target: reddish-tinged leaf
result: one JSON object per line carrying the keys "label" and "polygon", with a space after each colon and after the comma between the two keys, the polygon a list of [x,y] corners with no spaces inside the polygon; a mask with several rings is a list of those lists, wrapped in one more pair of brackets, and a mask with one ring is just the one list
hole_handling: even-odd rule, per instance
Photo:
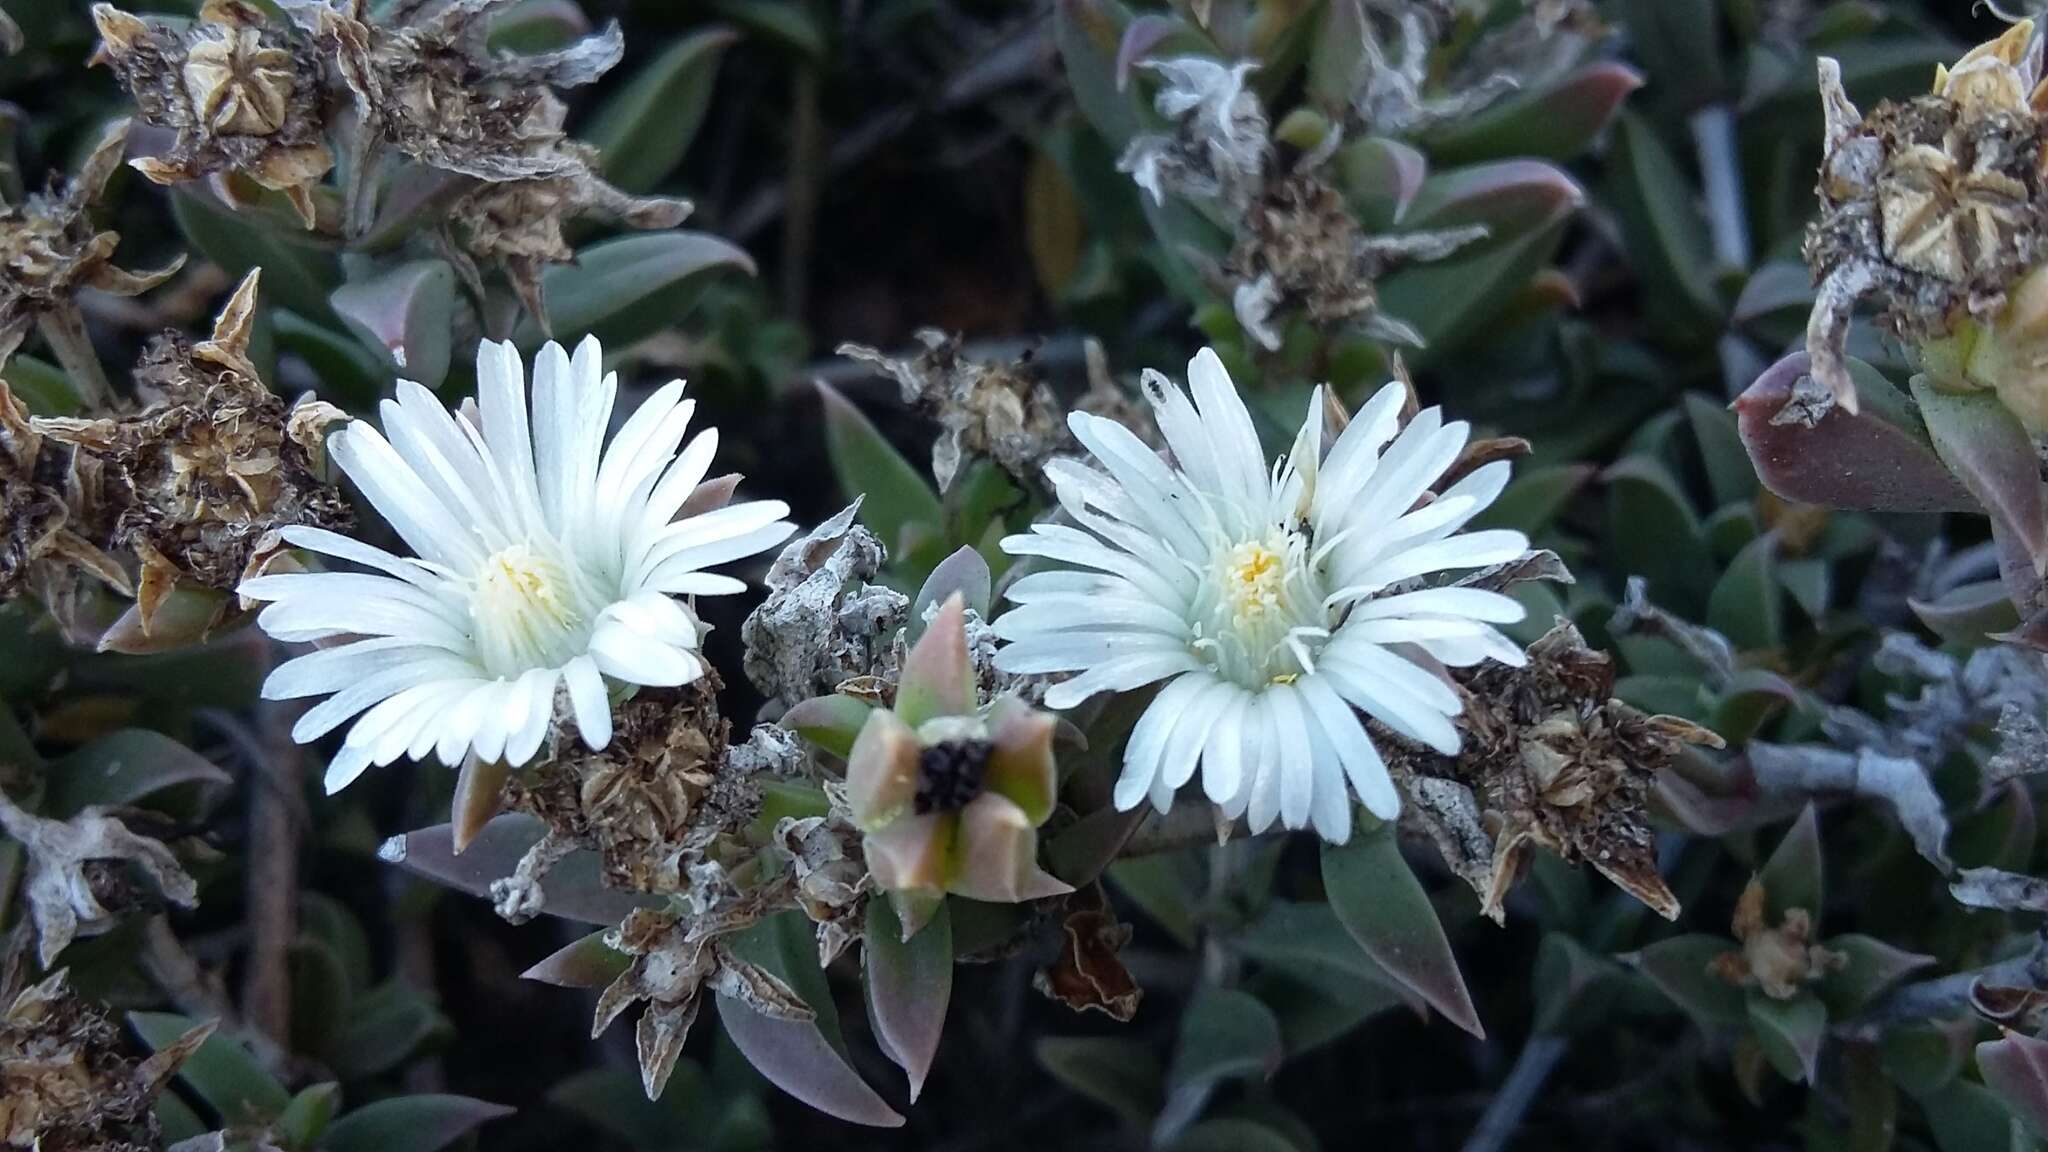
{"label": "reddish-tinged leaf", "polygon": [[438,387],[447,374],[451,356],[451,325],[456,293],[456,274],[446,261],[430,259],[403,264],[371,279],[350,282],[332,292],[329,301],[353,332],[383,359],[387,371],[430,387]]}
{"label": "reddish-tinged leaf", "polygon": [[1862,412],[1853,416],[1837,406],[1811,428],[1795,423],[1772,424],[1791,396],[1795,384],[1810,371],[1808,357],[1801,351],[1786,357],[1762,374],[1735,402],[1743,443],[1764,484],[1784,499],[1842,509],[1923,512],[1982,510],[1980,505],[1937,456],[1911,404],[1869,366],[1851,360]]}
{"label": "reddish-tinged leaf", "polygon": [[1479,1038],[1485,1035],[1445,933],[1425,890],[1403,860],[1391,826],[1382,825],[1341,845],[1324,844],[1321,857],[1323,878],[1330,906],[1355,940],[1391,977],[1420,994],[1429,1004],[1461,1028]]}
{"label": "reddish-tinged leaf", "polygon": [[1986,1084],[2038,1136],[2048,1137],[2048,1042],[2016,1032],[2006,1032],[2001,1039],[1980,1044],[1976,1048],[1978,1066]]}
{"label": "reddish-tinged leaf", "polygon": [[[379,858],[437,883],[488,899],[491,882],[512,875],[525,851],[540,839],[545,827],[535,818],[522,814],[505,814],[490,822],[459,858],[454,853],[451,825],[441,824],[388,838],[379,848]],[[655,905],[656,899],[603,887],[596,854],[578,849],[555,866],[541,883],[546,897],[545,913],[566,919],[609,926],[617,924],[632,908]]]}
{"label": "reddish-tinged leaf", "polygon": [[866,981],[871,1023],[885,1052],[904,1070],[909,1080],[911,1102],[920,1095],[940,1041],[952,987],[953,947],[950,919],[944,906],[908,941],[902,940],[902,927],[888,900],[869,900],[865,940]]}
{"label": "reddish-tinged leaf", "polygon": [[1585,192],[1569,174],[1550,163],[1534,160],[1508,160],[1438,172],[1428,177],[1416,194],[1404,224],[1415,230],[1446,228],[1474,224],[1487,225],[1494,241],[1539,227],[1584,204]]}
{"label": "reddish-tinged leaf", "polygon": [[483,761],[473,755],[467,755],[459,775],[451,804],[451,848],[458,855],[462,854],[494,817],[502,810],[504,785],[512,769],[501,760]]}
{"label": "reddish-tinged leaf", "polygon": [[1406,143],[1389,138],[1369,137],[1344,146],[1338,150],[1335,160],[1341,183],[1350,201],[1371,220],[1382,225],[1401,223],[1428,176],[1428,160],[1422,153]]}
{"label": "reddish-tinged leaf", "polygon": [[905,724],[915,728],[936,717],[970,715],[976,707],[975,682],[964,629],[964,599],[956,593],[945,604],[903,661],[895,701],[895,710]]}
{"label": "reddish-tinged leaf", "polygon": [[802,1102],[844,1121],[877,1127],[900,1127],[905,1121],[860,1078],[825,1037],[815,1022],[780,1021],[755,1012],[741,1002],[720,994],[718,1001],[721,1020],[728,1036],[753,1067],[773,1083]]}
{"label": "reddish-tinged leaf", "polygon": [[2048,500],[2044,500],[2039,458],[2030,435],[1992,393],[1961,394],[1942,391],[1916,377],[1912,389],[1936,453],[1990,515],[1994,535],[2019,547],[2030,560],[2036,578],[2048,560]]}
{"label": "reddish-tinged leaf", "polygon": [[1148,12],[1133,18],[1123,32],[1115,62],[1116,87],[1120,90],[1129,89],[1134,71],[1141,62],[1156,56],[1191,53],[1212,54],[1215,47],[1198,31],[1176,16]]}
{"label": "reddish-tinged leaf", "polygon": [[584,937],[560,949],[523,972],[521,978],[561,987],[584,988],[605,986],[615,979],[631,964],[631,957],[606,945],[604,941],[607,931],[600,931]]}
{"label": "reddish-tinged leaf", "polygon": [[1528,156],[1561,161],[1579,156],[1606,130],[1628,95],[1643,85],[1643,76],[1633,68],[1617,61],[1601,61],[1581,67],[1549,88],[1511,97],[1473,116],[1456,119],[1428,135],[1424,143],[1432,156],[1445,163],[1472,162],[1503,156]]}

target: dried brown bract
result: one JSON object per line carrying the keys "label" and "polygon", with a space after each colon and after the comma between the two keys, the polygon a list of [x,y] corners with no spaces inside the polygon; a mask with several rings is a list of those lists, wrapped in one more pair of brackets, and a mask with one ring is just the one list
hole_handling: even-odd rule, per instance
{"label": "dried brown bract", "polygon": [[890,654],[908,615],[909,598],[885,586],[869,584],[886,561],[886,549],[874,535],[854,522],[860,505],[857,501],[781,552],[764,579],[769,595],[742,625],[746,674],[757,688],[786,707],[836,691],[844,682],[861,676],[894,680]]}
{"label": "dried brown bract", "polygon": [[1132,938],[1132,926],[1118,921],[1099,883],[1077,891],[1068,901],[1068,909],[1061,923],[1060,952],[1054,964],[1034,974],[1034,988],[1077,1012],[1098,1011],[1123,1024],[1133,1019],[1144,994],[1118,955]]}
{"label": "dried brown bract", "polygon": [[132,585],[122,567],[93,541],[106,539],[111,520],[98,498],[100,487],[91,459],[78,457],[58,446],[47,447],[26,409],[0,380],[0,603],[24,595],[36,596],[68,629],[89,576],[124,594],[132,594]]}
{"label": "dried brown bract", "polygon": [[944,431],[932,449],[932,469],[942,492],[949,489],[968,455],[987,457],[1022,482],[1035,483],[1045,462],[1055,454],[1072,448],[1060,403],[1027,359],[1005,364],[984,363],[963,357],[959,338],[931,328],[915,334],[926,350],[914,358],[898,360],[859,344],[842,344],[836,352],[870,366],[899,383],[904,403],[922,407],[939,421]]}
{"label": "dried brown bract", "polygon": [[78,998],[66,985],[66,974],[60,970],[34,986],[0,988],[9,1005],[0,1019],[0,1146],[49,1152],[148,1152],[162,1146],[153,1106],[175,1072],[215,1029],[212,1023],[199,1026],[153,1055],[138,1060],[123,1032],[102,1006]]}
{"label": "dried brown bract", "polygon": [[99,468],[107,502],[118,508],[107,547],[132,551],[142,567],[137,593],[143,629],[180,580],[224,591],[257,572],[282,548],[276,531],[295,524],[342,530],[353,524],[350,507],[324,473],[324,429],[345,415],[324,402],[285,403],[266,388],[247,356],[258,277],[253,271],[224,308],[209,340],[193,345],[171,332],[154,339],[135,370],[135,380],[148,405],[135,415],[95,419],[37,419],[35,429]]}
{"label": "dried brown bract", "polygon": [[1731,928],[1741,948],[1714,958],[1712,972],[1730,983],[1744,987],[1757,986],[1766,996],[1781,1000],[1795,998],[1806,984],[1847,963],[1847,956],[1815,943],[1810,910],[1796,907],[1786,909],[1775,926],[1768,924],[1768,897],[1763,883],[1753,877],[1737,902]]}
{"label": "dried brown bract", "polygon": [[289,0],[285,9],[334,65],[355,106],[345,210],[352,229],[368,226],[378,147],[387,147],[413,162],[484,182],[455,205],[450,217],[460,246],[471,256],[500,263],[536,321],[547,326],[537,271],[545,264],[566,262],[574,256],[560,232],[564,218],[593,213],[640,228],[673,228],[690,210],[684,201],[629,196],[597,175],[594,150],[569,138],[564,129],[565,107],[552,90],[590,84],[616,64],[624,49],[617,25],[557,51],[525,56],[498,55],[486,39],[492,15],[517,0],[468,0],[444,5],[405,0],[371,17],[363,0]]}
{"label": "dried brown bract", "polygon": [[115,232],[98,230],[90,217],[123,155],[130,122],[123,120],[110,125],[75,177],[57,180],[19,206],[0,203],[0,368],[34,328],[38,327],[88,405],[105,404],[110,393],[88,339],[76,299],[82,289],[93,288],[123,296],[134,296],[167,280],[182,264],[182,257],[162,270],[135,274],[114,266],[110,261],[121,237]]}
{"label": "dried brown bract", "polygon": [[713,841],[742,827],[758,808],[758,793],[720,771],[729,726],[717,710],[718,678],[709,671],[694,683],[673,689],[645,689],[615,710],[613,737],[603,750],[591,751],[573,732],[574,722],[564,717],[555,758],[511,777],[506,786],[510,806],[539,816],[559,838],[598,852],[608,885],[640,892],[677,894],[689,888],[688,866],[700,861]]}
{"label": "dried brown bract", "polygon": [[635,1033],[644,1089],[651,1100],[659,1097],[692,1027],[705,989],[742,1002],[750,1009],[778,1019],[804,1021],[814,1020],[814,1012],[789,986],[771,972],[733,953],[725,939],[755,924],[776,907],[757,894],[735,894],[716,907],[685,916],[675,910],[636,910],[605,938],[608,946],[633,958],[631,964],[600,996],[594,1015],[592,1037],[600,1035],[635,1001],[647,1003]]}
{"label": "dried brown bract", "polygon": [[1915,344],[1950,336],[1964,321],[1992,321],[2005,309],[2010,291],[2048,252],[2048,186],[2043,183],[2044,110],[2048,104],[2032,22],[2023,22],[1939,72],[1934,92],[1903,103],[1886,100],[1865,117],[1848,101],[1835,60],[1818,62],[1827,146],[1817,189],[1823,211],[1806,235],[1805,256],[1820,288],[1809,323],[1807,343],[1815,377],[1851,412],[1857,405],[1844,358],[1849,319],[1858,299],[1872,299],[1886,328]]}
{"label": "dried brown bract", "polygon": [[692,209],[687,201],[631,196],[595,176],[596,151],[576,141],[565,140],[558,146],[581,157],[584,167],[567,175],[479,185],[452,205],[448,216],[463,254],[501,267],[526,309],[545,333],[551,330],[541,287],[541,272],[547,265],[572,263],[576,256],[563,231],[564,222],[587,215],[649,231],[677,227]]}
{"label": "dried brown bract", "polygon": [[[1408,786],[1423,811],[1446,814],[1445,826],[1487,833],[1491,840],[1491,859],[1480,869],[1475,844],[1458,855],[1461,873],[1480,892],[1485,912],[1499,922],[1504,916],[1503,903],[1533,847],[1543,847],[1570,861],[1583,860],[1667,919],[1676,917],[1679,903],[1658,873],[1646,799],[1659,768],[1673,760],[1683,744],[1721,745],[1715,734],[1674,716],[1648,716],[1612,697],[1615,669],[1606,654],[1589,649],[1573,624],[1562,622],[1529,647],[1526,667],[1486,666],[1465,678],[1466,711],[1458,722],[1465,742],[1455,761],[1424,754],[1406,757],[1414,775]],[[1460,784],[1473,798],[1464,821],[1452,819],[1460,806],[1445,799]]]}
{"label": "dried brown bract", "polygon": [[1482,225],[1394,236],[1369,236],[1363,232],[1340,192],[1313,170],[1300,170],[1271,184],[1252,208],[1224,267],[1234,282],[1233,303],[1240,325],[1267,349],[1277,350],[1283,340],[1272,319],[1282,309],[1300,311],[1311,323],[1324,328],[1355,323],[1366,336],[1417,347],[1424,342],[1411,326],[1379,310],[1376,282],[1402,263],[1439,260],[1488,234]]}
{"label": "dried brown bract", "polygon": [[92,10],[102,39],[95,60],[110,65],[148,123],[173,130],[176,143],[162,155],[137,159],[132,166],[161,185],[238,173],[262,187],[284,193],[309,229],[317,218],[311,191],[335,162],[324,137],[328,126],[321,59],[313,43],[291,26],[268,20],[261,11],[242,0],[205,0],[196,23],[135,16],[102,2]]}

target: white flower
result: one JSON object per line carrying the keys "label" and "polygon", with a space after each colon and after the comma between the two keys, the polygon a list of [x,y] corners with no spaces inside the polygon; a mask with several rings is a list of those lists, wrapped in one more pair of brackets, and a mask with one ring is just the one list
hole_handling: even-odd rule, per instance
{"label": "white flower", "polygon": [[602,373],[600,344],[588,337],[571,357],[551,342],[537,356],[530,420],[520,355],[510,343],[482,345],[477,361],[479,405],[456,419],[425,388],[406,380],[382,407],[383,433],[359,420],[332,435],[327,450],[416,555],[404,558],[336,533],[301,526],[283,531],[289,543],[376,571],[267,575],[244,582],[242,595],[271,602],[258,617],[263,630],[283,641],[351,640],[282,664],[264,683],[270,700],[327,695],[293,727],[294,740],[308,743],[361,712],[325,774],[329,792],[347,785],[369,765],[434,754],[453,767],[468,754],[517,766],[533,758],[545,736],[560,685],[585,743],[601,749],[612,735],[608,679],[624,685],[675,686],[701,677],[701,623],[676,596],[738,593],[743,582],[705,569],[774,547],[793,531],[782,501],[751,502],[678,516],[708,473],[718,442],[713,428],[680,447],[695,404],[674,380],[644,402],[604,446],[618,389],[616,375]]}
{"label": "white flower", "polygon": [[1504,594],[1469,588],[1429,586],[1427,576],[1514,560],[1528,549],[1524,535],[1508,530],[1457,532],[1500,493],[1509,475],[1504,461],[1485,465],[1418,506],[1466,445],[1470,428],[1428,408],[1400,427],[1405,388],[1391,383],[1370,400],[1325,454],[1321,390],[1289,455],[1269,471],[1247,410],[1215,353],[1204,349],[1188,368],[1194,399],[1154,372],[1143,385],[1177,466],[1170,466],[1121,424],[1079,412],[1069,419],[1075,435],[1107,473],[1067,459],[1046,468],[1063,509],[1079,527],[1045,523],[1002,542],[1009,553],[1042,557],[1083,569],[1035,572],[1015,582],[1007,596],[1018,605],[996,619],[998,669],[1017,674],[1079,673],[1047,691],[1046,705],[1067,709],[1102,691],[1125,691],[1166,680],[1130,735],[1114,801],[1127,811],[1147,798],[1162,812],[1199,766],[1207,798],[1261,831],[1279,819],[1341,843],[1351,832],[1350,789],[1382,820],[1397,815],[1400,797],[1354,708],[1447,755],[1458,750],[1459,697],[1428,665],[1468,666],[1489,659],[1520,665],[1524,653],[1491,625],[1521,620],[1523,609]]}

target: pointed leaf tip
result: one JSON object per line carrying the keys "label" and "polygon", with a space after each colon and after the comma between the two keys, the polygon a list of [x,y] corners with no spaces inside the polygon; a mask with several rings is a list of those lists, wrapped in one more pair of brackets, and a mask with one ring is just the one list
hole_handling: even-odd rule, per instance
{"label": "pointed leaf tip", "polygon": [[1331,908],[1363,950],[1401,984],[1413,990],[1450,1021],[1479,1039],[1485,1034],[1433,904],[1403,858],[1390,826],[1382,825],[1341,845],[1323,844],[1322,871]]}

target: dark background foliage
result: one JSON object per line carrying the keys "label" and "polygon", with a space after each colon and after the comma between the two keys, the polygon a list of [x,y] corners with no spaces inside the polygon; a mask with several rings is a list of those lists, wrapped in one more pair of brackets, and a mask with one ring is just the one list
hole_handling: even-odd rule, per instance
{"label": "dark background foliage", "polygon": [[[572,98],[575,132],[689,37],[728,35],[687,93],[650,112],[645,141],[702,124],[658,186],[696,201],[691,225],[745,247],[760,275],[720,278],[637,351],[636,387],[686,371],[729,465],[815,523],[851,494],[826,451],[826,418],[812,380],[833,381],[920,467],[933,430],[883,382],[832,353],[845,340],[902,350],[920,327],[957,332],[986,359],[1027,356],[1065,397],[1086,387],[1082,338],[1099,339],[1117,373],[1175,368],[1211,340],[1282,413],[1312,380],[1331,378],[1354,402],[1386,369],[1377,350],[1294,334],[1280,355],[1254,355],[1220,303],[1191,300],[1169,283],[1132,187],[1090,125],[1050,5],[942,0],[585,0],[589,23],[621,22],[628,55],[609,78]],[[1031,989],[1047,945],[960,972],[936,1072],[901,1131],[859,1130],[799,1106],[753,1073],[716,1028],[700,1026],[662,1103],[640,1100],[628,1029],[588,1039],[590,995],[519,981],[518,974],[580,932],[550,920],[513,929],[480,901],[431,887],[377,860],[380,837],[440,820],[453,780],[437,766],[395,766],[337,797],[293,796],[296,860],[251,852],[250,793],[265,787],[263,717],[251,713],[258,637],[136,666],[86,660],[57,684],[58,658],[13,622],[0,691],[47,755],[60,755],[118,716],[162,728],[235,774],[199,825],[212,849],[201,911],[175,921],[194,954],[235,988],[244,968],[246,869],[302,891],[292,1044],[341,1076],[351,1100],[442,1090],[518,1107],[474,1138],[483,1149],[913,1148],[949,1151],[1142,1147],[1170,1093],[1187,1008],[1208,952],[1257,934],[1274,901],[1321,901],[1314,844],[1267,839],[1233,850],[1233,879],[1213,885],[1199,850],[1118,866],[1109,889],[1137,934],[1125,957],[1147,994],[1131,1025],[1075,1014]],[[1843,56],[1859,100],[1924,90],[1936,65],[2003,27],[1966,0],[1606,0],[1598,9],[1614,32],[1596,51],[1642,72],[1620,118],[1558,160],[1586,194],[1533,265],[1513,271],[1533,289],[1413,359],[1422,397],[1534,445],[1528,526],[1580,576],[1564,609],[1600,640],[1627,576],[1649,573],[1660,603],[1729,634],[1806,701],[1879,703],[1888,683],[1869,671],[1871,591],[1943,533],[1954,550],[1983,539],[1970,519],[1837,517],[1801,574],[1738,604],[1717,591],[1770,505],[1728,472],[1722,405],[1799,337],[1809,296],[1798,250],[1820,146],[1811,56]],[[1512,1078],[1534,1076],[1513,1148],[1990,1148],[1938,1135],[1924,1099],[1832,1064],[1818,1087],[1789,1083],[1699,1027],[1642,980],[1604,971],[1597,996],[1559,987],[1560,939],[1600,957],[1639,949],[1671,931],[1595,876],[1543,858],[1496,929],[1433,860],[1418,866],[1436,896],[1488,1035],[1481,1040],[1399,1008],[1368,1013],[1266,971],[1289,1040],[1284,1064],[1224,1083],[1201,1149],[1460,1148]],[[28,184],[70,168],[126,101],[107,71],[83,66],[95,40],[83,2],[11,0],[29,48],[0,62],[0,130]],[[2005,933],[1958,912],[1882,811],[1828,810],[1829,932],[1867,931],[1961,969],[1990,958]],[[240,267],[172,214],[168,193],[123,172],[102,216],[136,266],[195,251],[184,278],[138,301],[92,300],[92,332],[106,364],[126,364],[153,330],[202,327]],[[1627,696],[1645,707],[1714,719],[1728,737],[1811,733],[1803,701],[1732,715],[1777,689],[1712,688],[1664,651],[1622,646]],[[1661,854],[1688,930],[1723,935],[1743,883],[1783,823],[1714,838],[1669,832]],[[77,984],[119,1006],[158,1006],[126,928],[67,954]],[[309,356],[276,359],[278,391],[316,389],[362,411],[368,397]],[[1431,313],[1500,287],[1471,271],[1403,296]],[[712,662],[736,669],[742,604],[717,606]],[[1734,151],[1704,160],[1694,125],[1704,109],[1728,118]],[[1749,240],[1732,262],[1711,247],[1713,213],[1736,211]],[[877,1085],[898,1081],[847,1012],[854,1059]],[[1733,163],[1740,201],[1716,205],[1702,186],[1706,162]],[[1320,27],[1317,0],[1271,0],[1272,18]],[[727,714],[745,717],[760,701],[729,674]],[[1337,1033],[1316,1046],[1292,1042],[1321,1021]],[[1268,100],[1285,109],[1301,95],[1298,75]],[[895,578],[913,589],[923,573],[902,557]],[[1614,464],[1656,460],[1652,480]],[[1105,6],[1062,0],[1064,17]],[[531,0],[543,17],[574,5]]]}

